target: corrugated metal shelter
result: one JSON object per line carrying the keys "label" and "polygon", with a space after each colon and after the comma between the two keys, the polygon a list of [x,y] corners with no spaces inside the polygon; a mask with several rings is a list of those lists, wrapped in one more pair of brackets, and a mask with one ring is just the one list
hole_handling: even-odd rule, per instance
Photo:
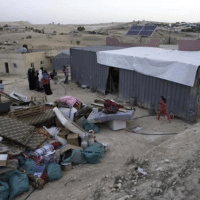
{"label": "corrugated metal shelter", "polygon": [[91,86],[97,88],[100,92],[105,93],[107,80],[109,72],[109,67],[102,65],[98,64],[97,61],[96,52],[101,51],[112,50],[121,49],[124,47],[110,46],[91,46],[87,47],[73,48],[70,49],[71,61],[71,72],[72,80],[78,82],[83,85]]}
{"label": "corrugated metal shelter", "polygon": [[64,65],[66,66],[70,65],[70,55],[65,53],[61,53],[57,55],[52,58],[52,68],[58,70],[62,70]]}
{"label": "corrugated metal shelter", "polygon": [[[146,108],[154,107],[155,110],[159,109],[159,99],[161,95],[165,96],[167,101],[168,106],[168,110],[176,116],[191,122],[195,122],[200,115],[200,106],[199,101],[200,97],[199,93],[200,87],[200,69],[197,70],[195,82],[193,87],[188,86],[154,77],[142,74],[135,71],[124,69],[119,69],[119,97],[123,100],[128,101],[135,100],[139,106]],[[109,66],[103,65],[97,63],[97,59],[96,52],[101,51],[122,49],[120,47],[112,46],[102,46],[100,47],[94,47],[72,48],[70,49],[72,74],[72,80],[77,81],[82,84],[95,87],[103,93],[105,93],[107,80],[109,73]]]}

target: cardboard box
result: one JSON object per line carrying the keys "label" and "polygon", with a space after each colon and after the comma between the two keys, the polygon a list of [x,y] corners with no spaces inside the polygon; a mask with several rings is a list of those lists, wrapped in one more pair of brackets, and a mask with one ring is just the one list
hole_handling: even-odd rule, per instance
{"label": "cardboard box", "polygon": [[65,128],[61,129],[61,130],[58,134],[58,136],[64,139],[66,139],[66,134],[67,136],[70,132],[68,129]]}
{"label": "cardboard box", "polygon": [[79,134],[75,133],[69,133],[67,136],[67,143],[72,145],[79,146]]}
{"label": "cardboard box", "polygon": [[108,127],[115,131],[115,130],[119,130],[127,128],[126,127],[126,121],[114,120],[110,121],[108,121],[107,124]]}
{"label": "cardboard box", "polygon": [[8,154],[0,154],[0,166],[6,166],[7,164],[7,162]]}
{"label": "cardboard box", "polygon": [[75,149],[83,151],[81,150],[83,150],[82,147],[72,145],[68,144],[66,145],[60,149],[60,153],[62,154],[67,151],[71,149]]}

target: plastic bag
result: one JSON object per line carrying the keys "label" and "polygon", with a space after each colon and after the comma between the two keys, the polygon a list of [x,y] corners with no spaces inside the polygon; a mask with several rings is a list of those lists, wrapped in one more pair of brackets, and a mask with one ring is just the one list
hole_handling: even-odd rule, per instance
{"label": "plastic bag", "polygon": [[32,159],[28,159],[27,161],[26,159],[25,165],[25,169],[28,173],[33,174],[35,173],[36,167],[37,166],[36,162]]}
{"label": "plastic bag", "polygon": [[104,155],[104,147],[101,143],[97,142],[95,142],[95,143],[86,149],[82,151],[84,152],[81,153],[83,153],[85,158],[88,163],[96,164],[101,162],[101,160]]}
{"label": "plastic bag", "polygon": [[63,160],[63,162],[67,163],[72,162],[74,164],[85,164],[86,162],[85,158],[81,151],[79,150],[74,150],[73,149],[72,154],[69,158]]}
{"label": "plastic bag", "polygon": [[8,183],[0,181],[0,200],[6,200],[8,198],[9,194],[9,187]]}
{"label": "plastic bag", "polygon": [[83,128],[87,131],[92,130],[96,133],[99,133],[100,132],[98,126],[92,123],[87,123],[89,122],[85,119],[83,122]]}
{"label": "plastic bag", "polygon": [[47,173],[49,180],[50,181],[59,180],[62,176],[61,170],[61,166],[59,164],[55,163],[50,163],[47,167]]}
{"label": "plastic bag", "polygon": [[10,191],[9,200],[11,200],[16,196],[20,194],[28,191],[29,189],[29,180],[27,174],[23,173],[24,172],[17,171],[9,180],[10,187]]}
{"label": "plastic bag", "polygon": [[11,177],[12,176],[19,170],[13,170],[11,171],[10,171],[0,175],[0,181],[4,182],[8,182]]}

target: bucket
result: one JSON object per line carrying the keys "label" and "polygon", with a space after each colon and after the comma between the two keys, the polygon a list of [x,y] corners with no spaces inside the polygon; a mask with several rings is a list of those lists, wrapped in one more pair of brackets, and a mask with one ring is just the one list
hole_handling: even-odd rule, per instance
{"label": "bucket", "polygon": [[70,162],[71,163],[67,163],[61,162],[61,167],[62,171],[70,171],[72,168],[72,163]]}

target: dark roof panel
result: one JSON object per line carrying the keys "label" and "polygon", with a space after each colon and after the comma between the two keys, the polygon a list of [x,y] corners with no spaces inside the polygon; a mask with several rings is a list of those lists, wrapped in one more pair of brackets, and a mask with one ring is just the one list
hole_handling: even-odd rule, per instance
{"label": "dark roof panel", "polygon": [[113,50],[123,49],[126,47],[112,46],[88,46],[86,47],[74,47],[70,49],[74,49],[87,51],[91,51],[96,52],[100,51]]}

